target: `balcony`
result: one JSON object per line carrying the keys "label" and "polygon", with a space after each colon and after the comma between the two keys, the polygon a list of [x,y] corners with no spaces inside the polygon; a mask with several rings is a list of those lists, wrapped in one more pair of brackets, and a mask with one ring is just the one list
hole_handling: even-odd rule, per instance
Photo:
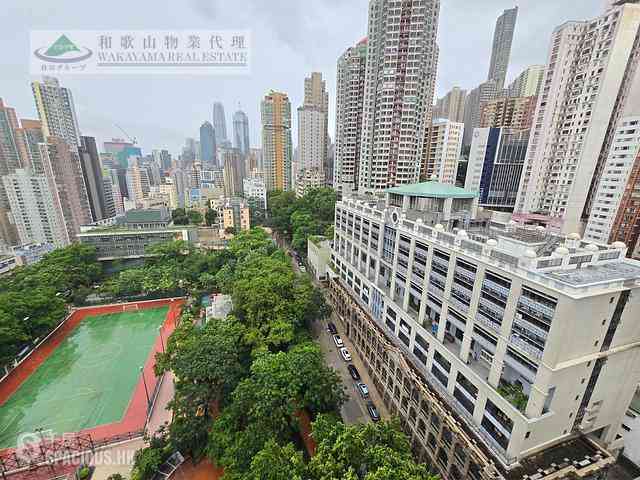
{"label": "balcony", "polygon": [[510,289],[505,287],[485,278],[482,285],[484,290],[485,289],[495,295],[500,299],[506,302],[510,291]]}
{"label": "balcony", "polygon": [[552,320],[555,312],[555,309],[522,295],[518,301],[518,308],[520,308],[527,313],[531,313],[535,316],[537,314],[541,314],[550,321]]}
{"label": "balcony", "polygon": [[469,271],[462,268],[456,267],[454,270],[454,274],[460,276],[463,280],[472,285],[473,285],[475,281],[475,273],[473,273]]}
{"label": "balcony", "polygon": [[487,326],[493,330],[497,333],[500,333],[501,325],[500,323],[494,320],[489,317],[482,311],[479,308],[476,314],[475,319],[483,325]]}
{"label": "balcony", "polygon": [[448,270],[449,266],[449,262],[442,259],[434,255],[433,258],[432,262],[434,265],[438,265],[438,266],[446,271]]}
{"label": "balcony", "polygon": [[514,323],[523,329],[529,331],[542,338],[546,340],[548,336],[548,332],[541,328],[527,321],[525,317],[518,318],[517,315]]}
{"label": "balcony", "polygon": [[504,317],[505,310],[501,306],[494,303],[487,299],[480,296],[479,301],[479,308],[482,307],[482,310],[488,314],[492,314],[497,317],[501,319]]}
{"label": "balcony", "polygon": [[535,347],[529,343],[525,341],[519,336],[513,333],[510,337],[510,344],[511,344],[528,355],[538,360],[542,358],[543,354],[543,350]]}

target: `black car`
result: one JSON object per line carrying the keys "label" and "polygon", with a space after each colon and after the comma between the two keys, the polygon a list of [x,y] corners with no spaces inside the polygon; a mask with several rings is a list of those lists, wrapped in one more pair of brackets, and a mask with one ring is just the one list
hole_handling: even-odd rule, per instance
{"label": "black car", "polygon": [[348,365],[347,367],[352,378],[357,381],[361,378],[359,373],[356,367],[352,365]]}
{"label": "black car", "polygon": [[373,422],[376,422],[380,421],[380,416],[378,411],[373,402],[368,402],[367,405],[367,409],[370,416]]}
{"label": "black car", "polygon": [[327,329],[330,334],[334,335],[338,333],[337,329],[334,323],[330,322],[328,322],[327,325]]}

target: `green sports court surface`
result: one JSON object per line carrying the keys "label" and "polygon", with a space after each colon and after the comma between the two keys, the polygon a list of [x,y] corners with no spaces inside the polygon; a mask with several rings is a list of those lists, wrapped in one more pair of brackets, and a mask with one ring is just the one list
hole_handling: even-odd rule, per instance
{"label": "green sports court surface", "polygon": [[135,387],[140,378],[139,366],[144,365],[158,335],[158,327],[163,324],[168,311],[166,307],[154,308],[91,316],[84,318],[51,354],[21,385],[0,409],[0,449],[16,446],[17,437],[22,433],[33,432],[37,429],[51,430],[58,435],[69,432],[75,432],[101,425],[120,421],[125,413]]}

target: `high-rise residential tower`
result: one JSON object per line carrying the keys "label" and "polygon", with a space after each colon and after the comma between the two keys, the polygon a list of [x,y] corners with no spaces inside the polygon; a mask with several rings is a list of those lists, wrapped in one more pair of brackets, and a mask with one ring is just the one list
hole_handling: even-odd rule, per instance
{"label": "high-rise residential tower", "polygon": [[531,128],[537,102],[537,98],[533,95],[528,97],[501,97],[482,102],[480,112],[480,119],[478,127],[482,128],[495,127],[507,127],[517,129],[529,129]]}
{"label": "high-rise residential tower", "polygon": [[638,104],[638,69],[640,10],[640,4],[623,2],[615,5],[598,17],[590,21],[568,22],[556,28],[552,35],[543,87],[538,98],[533,130],[516,207],[518,214],[545,214],[566,233],[581,233],[597,198],[597,188],[608,161],[630,145],[613,141],[625,135],[623,125],[627,116],[633,116]]}
{"label": "high-rise residential tower", "polygon": [[355,191],[358,187],[359,167],[360,161],[363,111],[367,48],[367,39],[364,38],[354,46],[349,48],[339,57],[337,65],[336,100],[336,117],[334,179],[334,187],[339,194]]}
{"label": "high-rise residential tower", "polygon": [[261,105],[262,143],[262,155],[265,180],[268,191],[277,190],[289,190],[293,187],[291,174],[292,152],[291,127],[291,106],[288,96],[284,93],[272,91],[263,98]]}
{"label": "high-rise residential tower", "polygon": [[539,93],[545,69],[545,65],[531,65],[521,72],[507,88],[507,95],[511,97],[524,97],[537,96]]}
{"label": "high-rise residential tower", "polygon": [[304,172],[312,169],[315,173],[311,177],[318,179],[318,185],[308,185],[308,187],[319,187],[324,185],[328,176],[325,172],[325,168],[327,160],[328,126],[328,96],[325,83],[320,72],[312,72],[310,77],[305,78],[304,85],[304,104],[298,108],[298,175],[302,178],[310,178]]}
{"label": "high-rise residential tower", "polygon": [[[13,108],[8,107],[3,104],[2,99],[0,99],[0,177],[10,174],[22,166],[22,160],[19,146],[19,142],[16,136],[16,129],[19,127],[17,117]],[[18,244],[18,232],[11,216],[11,211],[9,202],[4,187],[0,184],[0,240],[4,248]]]}
{"label": "high-rise residential tower", "polygon": [[221,146],[227,142],[228,142],[226,120],[224,106],[221,102],[217,101],[213,103],[213,112],[212,117],[215,136],[216,145]]}
{"label": "high-rise residential tower", "polygon": [[408,0],[400,2],[389,0],[373,0],[369,2],[368,38],[359,177],[359,189],[367,191],[378,191],[394,185],[412,183],[418,180],[425,135],[430,122],[436,71],[437,49],[436,40],[440,1],[436,0]]}
{"label": "high-rise residential tower", "polygon": [[517,6],[511,9],[504,10],[503,14],[498,17],[495,28],[494,33],[489,72],[487,79],[495,81],[497,91],[501,91],[504,86],[509,63],[511,49],[515,27],[517,17],[518,7]]}
{"label": "high-rise residential tower", "polygon": [[72,94],[69,88],[61,87],[57,78],[45,77],[43,81],[35,81],[31,83],[33,95],[45,138],[53,136],[61,138],[71,145],[76,147],[80,145],[80,133]]}
{"label": "high-rise residential tower", "polygon": [[433,112],[433,119],[439,119],[437,118],[447,119],[453,122],[464,122],[464,109],[467,92],[459,87],[453,87],[444,97],[437,99]]}
{"label": "high-rise residential tower", "polygon": [[200,159],[205,165],[212,166],[217,166],[218,164],[216,154],[216,145],[214,129],[213,125],[210,122],[206,121],[200,126]]}
{"label": "high-rise residential tower", "polygon": [[233,114],[233,146],[240,151],[242,155],[246,157],[249,153],[250,147],[249,124],[248,118],[245,112],[240,109]]}
{"label": "high-rise residential tower", "polygon": [[428,131],[427,139],[428,145],[426,145],[424,150],[425,154],[422,161],[421,170],[421,178],[424,180],[430,180],[434,179],[442,183],[451,185],[455,184],[458,162],[460,158],[464,128],[464,123],[455,122],[445,119],[434,119]]}
{"label": "high-rise residential tower", "polygon": [[465,100],[464,115],[465,133],[464,131],[463,145],[468,146],[471,144],[473,131],[480,126],[482,106],[487,102],[495,98],[497,93],[496,81],[490,80],[483,83],[468,93]]}
{"label": "high-rise residential tower", "polygon": [[106,201],[102,171],[100,160],[96,145],[95,138],[86,136],[80,136],[81,144],[79,148],[79,154],[81,167],[93,220],[96,221],[108,218],[106,211]]}

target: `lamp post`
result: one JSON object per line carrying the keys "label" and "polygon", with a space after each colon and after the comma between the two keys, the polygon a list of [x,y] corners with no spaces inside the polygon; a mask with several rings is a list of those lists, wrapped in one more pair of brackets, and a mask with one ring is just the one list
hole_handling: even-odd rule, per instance
{"label": "lamp post", "polygon": [[150,407],[150,400],[148,388],[146,383],[146,379],[144,374],[144,370],[142,366],[140,366],[139,369],[141,373],[143,381],[145,391],[147,402],[147,411]]}
{"label": "lamp post", "polygon": [[162,325],[161,325],[157,327],[159,328],[158,329],[160,337],[162,349],[162,352],[165,353],[165,348],[164,341],[162,333]]}

